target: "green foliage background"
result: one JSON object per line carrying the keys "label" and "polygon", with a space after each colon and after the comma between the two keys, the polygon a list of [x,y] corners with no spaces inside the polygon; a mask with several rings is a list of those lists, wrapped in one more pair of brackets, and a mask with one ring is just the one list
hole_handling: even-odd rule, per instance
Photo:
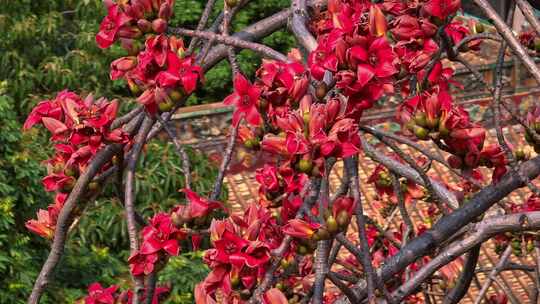
{"label": "green foliage background", "polygon": [[[51,154],[44,130],[38,128],[22,133],[21,127],[29,111],[38,101],[53,95],[58,91],[68,89],[84,94],[89,92],[110,98],[130,96],[122,81],[108,81],[109,63],[125,53],[118,46],[102,51],[95,45],[94,36],[105,13],[102,3],[97,0],[0,0],[0,303],[24,303],[42,264],[48,253],[49,244],[25,230],[24,221],[34,217],[37,209],[46,207],[53,198],[42,190],[41,179],[45,173],[40,163]],[[88,207],[68,243],[66,253],[42,303],[72,303],[84,294],[89,283],[98,281],[106,285],[115,283],[126,286],[130,283],[126,262],[128,246],[122,211],[112,189],[105,189],[103,197]],[[183,187],[179,171],[180,161],[170,145],[152,141],[139,168],[137,206],[147,216],[159,210],[166,210],[182,199],[177,190]],[[201,261],[201,253],[197,252],[172,259],[159,278],[164,283],[171,283],[174,288],[169,303],[192,303],[192,288],[208,271]],[[219,101],[228,93],[231,86],[230,67],[223,61],[206,74],[206,85],[188,100],[190,104]],[[284,0],[252,1],[236,17],[232,28],[239,30],[256,20],[276,12],[290,4]],[[173,24],[194,28],[203,9],[205,0],[177,0]],[[216,171],[201,154],[191,153],[194,160],[194,170],[200,174],[197,178],[195,188],[203,193],[208,192]],[[293,38],[283,30],[264,39],[264,42],[284,52],[293,44]],[[253,74],[260,61],[260,57],[249,51],[239,53],[240,66],[245,73]],[[132,106],[126,103],[124,110]],[[215,6],[222,7],[222,1]]]}

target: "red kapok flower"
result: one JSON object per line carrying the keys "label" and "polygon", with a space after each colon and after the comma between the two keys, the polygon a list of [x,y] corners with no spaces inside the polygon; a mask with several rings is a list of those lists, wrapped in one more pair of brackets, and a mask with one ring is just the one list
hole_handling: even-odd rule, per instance
{"label": "red kapok flower", "polygon": [[282,232],[293,237],[304,239],[310,239],[316,231],[322,225],[315,223],[309,223],[303,220],[299,219],[292,219],[282,228]]}
{"label": "red kapok flower", "polygon": [[256,86],[251,84],[242,74],[239,73],[235,76],[234,83],[235,92],[224,99],[223,103],[227,105],[235,105],[236,108],[232,120],[233,124],[237,125],[243,116],[250,125],[259,125],[262,121],[260,114],[258,111],[257,106],[258,100],[260,96],[260,89]]}
{"label": "red kapok flower", "polygon": [[190,204],[190,217],[203,217],[207,215],[212,211],[219,208],[223,208],[222,203],[215,201],[211,201],[201,197],[195,192],[188,189],[181,190],[186,194],[186,197]]}
{"label": "red kapok flower", "polygon": [[461,6],[461,0],[430,0],[425,3],[423,7],[424,11],[428,14],[439,18],[443,20],[448,16],[456,13]]}
{"label": "red kapok flower", "polygon": [[279,181],[277,175],[277,167],[266,164],[263,168],[257,169],[255,177],[258,183],[262,186],[265,191],[269,191],[271,192],[275,191],[279,189]]}
{"label": "red kapok flower", "polygon": [[117,37],[117,33],[121,27],[131,20],[131,18],[121,11],[117,4],[113,4],[108,7],[108,15],[105,17],[100,25],[100,29],[96,37],[96,42],[100,48],[107,48],[112,45]]}
{"label": "red kapok flower", "polygon": [[113,285],[107,288],[103,288],[101,284],[96,282],[91,284],[88,288],[88,295],[84,299],[84,304],[115,304],[115,293],[119,286]]}

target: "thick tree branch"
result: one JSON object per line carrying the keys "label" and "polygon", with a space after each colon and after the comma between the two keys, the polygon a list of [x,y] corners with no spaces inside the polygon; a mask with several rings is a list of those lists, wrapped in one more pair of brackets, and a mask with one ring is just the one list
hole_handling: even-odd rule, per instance
{"label": "thick tree branch", "polygon": [[411,279],[403,283],[392,295],[393,302],[398,302],[411,293],[423,282],[427,279],[436,271],[464,253],[470,250],[475,246],[485,241],[496,234],[506,232],[513,232],[540,229],[540,212],[529,212],[495,217],[484,220],[475,226],[475,232],[469,236],[462,240],[457,241],[448,246],[439,254],[418,271],[415,274]]}
{"label": "thick tree branch", "polygon": [[[149,117],[146,117],[143,122],[138,134],[135,138],[132,150],[127,160],[125,179],[125,185],[124,204],[126,212],[126,217],[130,248],[130,255],[134,255],[139,250],[138,233],[136,217],[135,200],[135,173],[139,157],[146,140],[148,133],[151,129],[155,121]],[[133,304],[138,304],[142,299],[142,294],[144,286],[144,279],[141,277],[137,277],[133,276],[133,280],[135,284],[133,299]]]}
{"label": "thick tree branch", "polygon": [[[497,185],[489,185],[477,193],[466,202],[463,206],[451,213],[443,217],[429,230],[413,239],[395,255],[385,261],[379,273],[383,282],[387,280],[404,269],[420,257],[427,254],[461,229],[460,228],[474,220],[492,206],[513,191],[525,185],[515,173],[510,172],[503,176]],[[519,170],[530,179],[536,178],[540,173],[540,157],[536,157],[521,164]],[[355,289],[360,298],[365,298],[365,291],[358,288],[361,284],[360,282]],[[341,300],[336,303],[347,303]]]}
{"label": "thick tree branch", "polygon": [[307,52],[311,52],[317,48],[317,41],[313,36],[308,29],[306,25],[309,19],[307,8],[307,0],[293,0],[291,6],[293,13],[292,15],[291,26],[292,31],[299,44],[305,48]]}

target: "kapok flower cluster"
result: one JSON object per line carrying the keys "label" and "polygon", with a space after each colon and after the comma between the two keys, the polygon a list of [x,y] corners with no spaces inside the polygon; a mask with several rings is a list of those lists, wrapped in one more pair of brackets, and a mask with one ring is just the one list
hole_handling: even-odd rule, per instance
{"label": "kapok flower cluster", "polygon": [[[27,129],[37,124],[41,124],[51,132],[50,140],[55,144],[55,155],[45,162],[48,174],[42,181],[45,190],[56,193],[54,204],[49,205],[48,210],[38,210],[38,220],[31,220],[26,223],[27,228],[40,236],[51,239],[53,238],[57,218],[63,206],[67,196],[72,189],[78,177],[84,172],[94,157],[105,145],[113,143],[128,144],[125,149],[129,149],[130,136],[121,128],[111,129],[111,125],[117,114],[118,104],[117,100],[109,101],[104,98],[95,99],[91,94],[83,98],[70,91],[61,91],[54,99],[41,101],[30,113],[23,127]],[[99,185],[95,181],[90,183],[89,188],[90,192],[96,192]],[[99,170],[103,172],[109,168],[112,163],[108,163]]]}

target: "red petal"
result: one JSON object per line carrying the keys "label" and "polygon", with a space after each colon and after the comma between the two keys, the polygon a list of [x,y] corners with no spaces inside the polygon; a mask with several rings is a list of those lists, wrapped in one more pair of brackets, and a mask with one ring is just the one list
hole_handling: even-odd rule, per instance
{"label": "red petal", "polygon": [[235,92],[239,93],[240,95],[244,95],[248,90],[250,86],[250,84],[248,80],[240,73],[237,73],[234,80],[234,86]]}
{"label": "red petal", "polygon": [[368,58],[368,53],[366,49],[364,47],[360,46],[354,46],[350,48],[350,51],[351,57],[365,62]]}
{"label": "red petal", "polygon": [[369,65],[365,64],[359,64],[357,68],[357,83],[362,87],[363,87],[375,76],[375,72],[373,68]]}
{"label": "red petal", "polygon": [[52,133],[56,135],[61,133],[67,130],[68,129],[66,125],[58,120],[48,117],[44,117],[43,116],[42,121],[45,127]]}
{"label": "red petal", "polygon": [[277,288],[273,288],[269,290],[263,295],[263,303],[266,304],[288,304],[288,301],[284,294],[278,289]]}
{"label": "red petal", "polygon": [[168,253],[173,256],[177,256],[179,253],[179,248],[178,241],[176,240],[167,240],[163,246],[163,249]]}
{"label": "red petal", "polygon": [[150,239],[145,240],[142,245],[140,251],[140,253],[146,255],[155,253],[161,249],[162,248],[162,244],[158,241],[152,238],[148,238]]}

